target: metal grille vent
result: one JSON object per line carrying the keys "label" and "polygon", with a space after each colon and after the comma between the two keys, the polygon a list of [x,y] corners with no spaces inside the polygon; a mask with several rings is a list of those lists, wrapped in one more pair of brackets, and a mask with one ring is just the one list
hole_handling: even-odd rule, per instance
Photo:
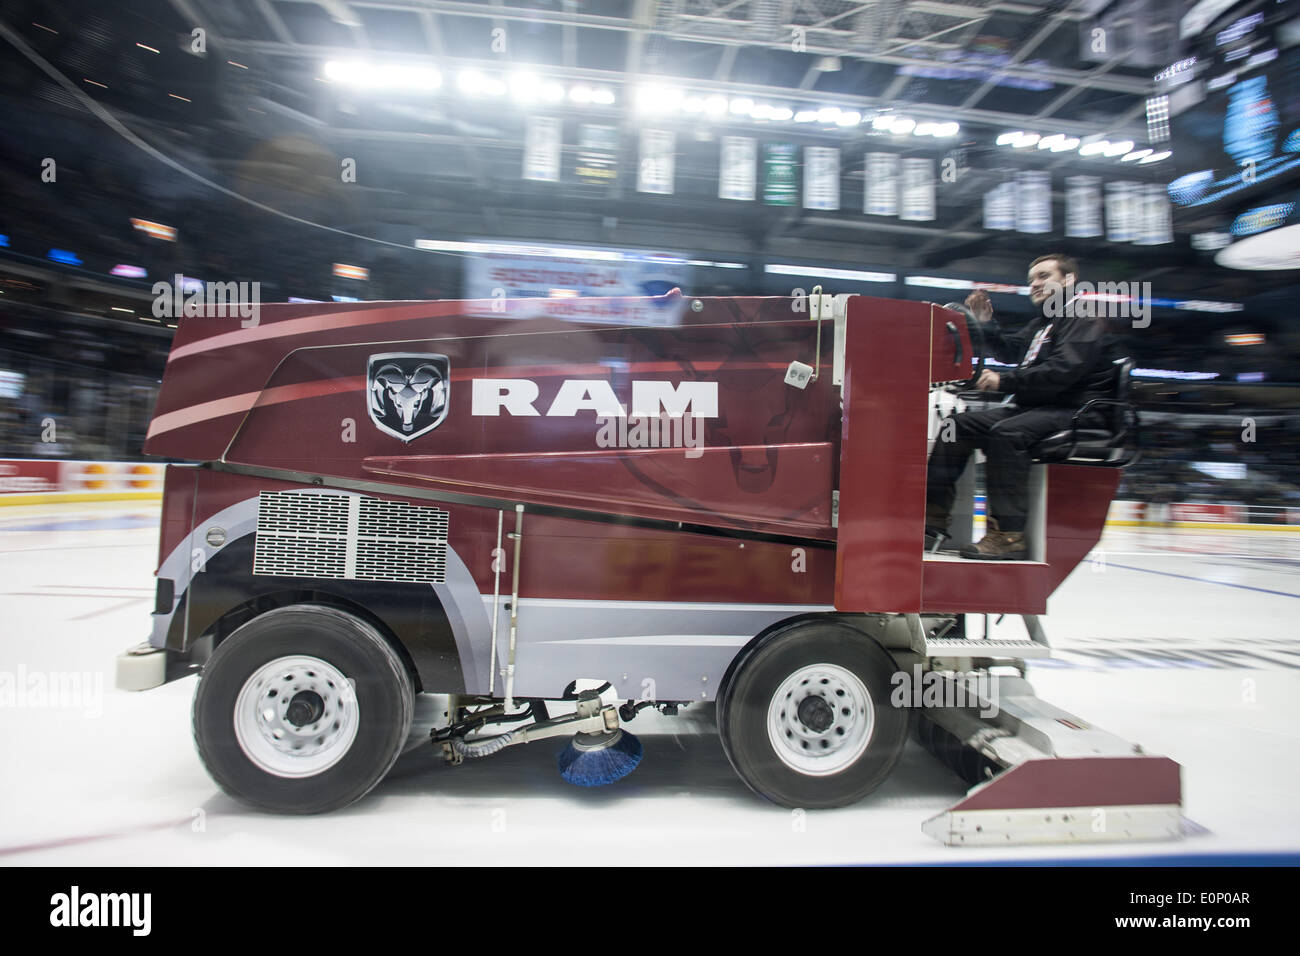
{"label": "metal grille vent", "polygon": [[299,492],[265,492],[260,495],[253,573],[263,575],[407,582],[444,583],[449,517],[443,510],[361,496]]}

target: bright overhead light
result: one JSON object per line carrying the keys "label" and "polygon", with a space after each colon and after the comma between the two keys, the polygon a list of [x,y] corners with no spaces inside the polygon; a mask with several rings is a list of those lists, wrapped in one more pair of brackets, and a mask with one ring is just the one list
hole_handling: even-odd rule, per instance
{"label": "bright overhead light", "polygon": [[1052,152],[1059,152],[1070,151],[1080,146],[1080,139],[1076,137],[1069,137],[1056,144],[1051,147]]}
{"label": "bright overhead light", "polygon": [[1059,133],[1044,137],[1037,143],[1038,149],[1051,149],[1067,138],[1062,134]]}
{"label": "bright overhead light", "polygon": [[485,75],[478,70],[462,70],[458,76],[457,86],[460,91],[468,95],[503,95],[507,88],[506,83],[498,77]]}
{"label": "bright overhead light", "polygon": [[347,85],[377,89],[404,89],[430,91],[438,88],[442,81],[441,72],[431,67],[374,64],[356,60],[331,60],[324,64],[322,71],[327,80]]}
{"label": "bright overhead light", "polygon": [[771,118],[777,121],[788,121],[795,115],[793,110],[787,107],[773,107]]}
{"label": "bright overhead light", "polygon": [[592,102],[599,105],[612,105],[616,98],[614,93],[608,89],[595,89],[592,94]]}
{"label": "bright overhead light", "polygon": [[1139,161],[1139,164],[1147,164],[1161,161],[1168,158],[1172,155],[1171,151],[1166,150],[1145,157]]}
{"label": "bright overhead light", "polygon": [[955,121],[947,121],[936,125],[932,135],[936,137],[950,137],[958,135],[961,126]]}
{"label": "bright overhead light", "polygon": [[890,129],[895,117],[891,114],[885,112],[874,117],[872,121],[872,128],[875,130],[884,131]]}
{"label": "bright overhead light", "polygon": [[802,110],[795,114],[793,118],[796,123],[803,123],[812,122],[817,119],[817,112],[813,110]]}
{"label": "bright overhead light", "polygon": [[817,120],[822,123],[836,123],[840,115],[840,111],[838,107],[822,107],[817,113]]}
{"label": "bright overhead light", "polygon": [[847,111],[840,114],[836,121],[839,126],[846,127],[857,126],[861,121],[861,114],[856,111]]}
{"label": "bright overhead light", "polygon": [[569,97],[573,102],[583,104],[592,102],[593,96],[593,92],[590,87],[583,85],[576,85],[569,90]]}
{"label": "bright overhead light", "polygon": [[706,107],[706,102],[704,98],[699,96],[688,96],[681,102],[681,108],[684,112],[691,113],[699,113],[704,111]]}
{"label": "bright overhead light", "polygon": [[904,116],[899,116],[894,118],[889,127],[891,133],[898,135],[905,135],[911,132],[915,128],[916,124],[915,120]]}
{"label": "bright overhead light", "polygon": [[1026,132],[1021,134],[1017,140],[1012,144],[1013,148],[1025,148],[1036,145],[1040,139],[1040,135],[1036,133],[1030,133]]}
{"label": "bright overhead light", "polygon": [[1111,146],[1108,140],[1100,139],[1082,145],[1079,149],[1079,156],[1090,156],[1100,154]]}
{"label": "bright overhead light", "polygon": [[1150,148],[1131,152],[1121,157],[1121,162],[1129,162],[1139,160],[1149,155],[1153,152]]}
{"label": "bright overhead light", "polygon": [[1135,144],[1130,140],[1126,140],[1108,144],[1103,151],[1103,155],[1109,158],[1113,158],[1127,153],[1133,150]]}
{"label": "bright overhead light", "polygon": [[637,109],[646,112],[663,112],[675,109],[680,105],[683,98],[683,91],[674,87],[655,84],[649,84],[639,87],[637,92],[636,105]]}
{"label": "bright overhead light", "polygon": [[1021,136],[1024,135],[1023,131],[1010,131],[1000,134],[995,141],[996,145],[1001,146],[1012,145],[1018,142]]}
{"label": "bright overhead light", "polygon": [[531,102],[541,94],[541,87],[538,77],[534,74],[526,72],[516,72],[510,75],[509,84],[512,97],[519,102]]}
{"label": "bright overhead light", "polygon": [[712,116],[720,116],[726,113],[728,106],[726,98],[720,95],[714,95],[709,97],[705,101],[705,111]]}
{"label": "bright overhead light", "polygon": [[540,94],[543,99],[552,102],[558,102],[564,99],[565,93],[563,85],[555,81],[547,81],[541,87]]}
{"label": "bright overhead light", "polygon": [[775,109],[769,104],[760,103],[756,105],[749,111],[752,119],[759,120],[767,120],[771,119]]}
{"label": "bright overhead light", "polygon": [[913,130],[913,135],[921,136],[932,135],[937,124],[929,121],[923,121],[918,123]]}
{"label": "bright overhead light", "polygon": [[748,114],[754,109],[756,105],[752,99],[742,97],[731,100],[729,106],[731,113],[737,115]]}

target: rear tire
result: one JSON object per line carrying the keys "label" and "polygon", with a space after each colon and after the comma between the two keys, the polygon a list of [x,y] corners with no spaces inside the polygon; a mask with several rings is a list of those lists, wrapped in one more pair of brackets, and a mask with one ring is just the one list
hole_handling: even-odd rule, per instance
{"label": "rear tire", "polygon": [[908,732],[909,711],[891,706],[891,676],[897,669],[890,655],[871,638],[845,624],[826,619],[797,622],[770,634],[741,653],[729,671],[718,704],[719,731],[725,753],[740,777],[758,794],[778,804],[794,808],[828,808],[853,804],[874,790],[887,778],[903,749]]}
{"label": "rear tire", "polygon": [[399,756],[412,724],[414,692],[412,681],[397,653],[372,624],[344,611],[321,605],[294,605],[269,611],[244,624],[218,646],[203,669],[193,704],[193,730],[200,757],[211,776],[229,795],[254,806],[277,812],[307,814],[332,811],[359,800],[382,779]]}

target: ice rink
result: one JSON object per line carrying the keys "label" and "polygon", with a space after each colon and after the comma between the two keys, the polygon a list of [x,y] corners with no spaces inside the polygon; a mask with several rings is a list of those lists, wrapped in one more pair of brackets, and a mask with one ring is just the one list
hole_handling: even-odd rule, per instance
{"label": "ice rink", "polygon": [[198,760],[189,730],[194,677],[139,694],[114,690],[114,657],[147,636],[157,547],[156,503],[0,508],[0,674],[82,674],[83,697],[73,706],[36,706],[20,697],[0,707],[0,863],[15,865],[430,864],[776,864],[918,862],[1300,852],[1300,640],[1300,533],[1113,529],[1052,599],[1045,625],[1058,658],[1030,664],[1029,676],[1040,697],[1182,765],[1186,837],[1177,842],[986,850],[944,847],[922,833],[920,823],[960,798],[965,788],[945,767],[911,741],[892,777],[869,798],[850,808],[802,813],[764,803],[740,782],[720,749],[709,709],[689,708],[676,720],[646,711],[628,727],[645,743],[645,760],[629,778],[599,791],[571,787],[556,772],[557,739],[515,747],[491,758],[447,768],[418,731],[391,774],[364,801],[329,816],[285,818],[248,810],[219,791]]}

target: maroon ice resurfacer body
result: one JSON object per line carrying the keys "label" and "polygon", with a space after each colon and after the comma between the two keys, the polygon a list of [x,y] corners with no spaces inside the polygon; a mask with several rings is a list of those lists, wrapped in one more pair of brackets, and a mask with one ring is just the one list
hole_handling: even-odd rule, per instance
{"label": "maroon ice resurfacer body", "polygon": [[[919,660],[933,673],[1046,654],[1038,619],[1052,593],[1098,541],[1119,476],[1114,469],[1062,464],[1035,468],[1030,561],[987,563],[922,552],[930,386],[972,376],[972,344],[962,314],[930,304],[856,297],[685,299],[675,292],[652,301],[666,324],[632,327],[587,321],[602,300],[555,300],[550,318],[515,319],[511,301],[263,305],[255,325],[237,317],[186,317],[177,330],[145,448],[149,454],[204,463],[167,469],[152,645],[174,678],[206,664],[196,705],[234,708],[235,740],[199,746],[218,781],[243,798],[278,809],[329,809],[343,799],[284,796],[276,778],[330,789],[371,713],[355,677],[336,663],[332,672],[357,685],[360,717],[299,659],[328,661],[329,636],[290,655],[296,637],[356,627],[415,691],[456,695],[436,741],[454,762],[487,747],[574,731],[613,738],[643,704],[671,712],[686,702],[717,702],[724,747],[743,779],[764,796],[793,806],[834,806],[860,798],[886,776],[901,746],[910,711],[888,704],[890,673]],[[962,614],[1025,614],[1030,641],[967,641]],[[603,681],[622,709],[582,699],[573,718],[549,718],[541,701],[572,699],[579,680]],[[994,771],[1025,760],[928,713]],[[510,718],[517,701],[537,702],[530,727],[504,743],[486,730]],[[317,734],[332,707],[357,721],[345,744]],[[823,691],[790,690],[786,709],[773,697],[797,674]],[[267,689],[271,675],[301,688],[288,703]],[[1110,755],[1112,737],[1068,753]],[[992,737],[1021,739],[1029,725],[1002,726]],[[373,661],[348,664],[366,676]]]}

